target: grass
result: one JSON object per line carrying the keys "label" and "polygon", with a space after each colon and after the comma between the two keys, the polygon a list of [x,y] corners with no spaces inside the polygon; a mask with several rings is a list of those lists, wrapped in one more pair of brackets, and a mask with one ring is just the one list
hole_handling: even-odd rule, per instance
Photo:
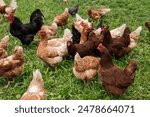
{"label": "grass", "polygon": [[[68,4],[63,3],[62,0],[39,0],[41,1],[33,0],[18,0],[18,8],[15,13],[17,17],[18,17],[24,22],[28,22],[31,12],[35,10],[36,8],[40,8],[43,13],[45,17],[45,24],[50,24],[56,15],[62,13],[65,8],[73,6],[78,2],[80,6],[79,9],[79,14],[84,18],[88,18],[86,10],[90,8],[95,9],[101,7],[107,7],[111,8],[111,12],[106,16],[104,20],[105,24],[109,23],[111,29],[112,29],[124,23],[128,24],[131,30],[135,30],[140,24],[143,28],[137,47],[128,55],[119,60],[113,59],[114,63],[121,67],[125,67],[128,62],[131,58],[135,58],[138,62],[138,68],[136,72],[135,82],[129,88],[127,92],[120,97],[116,97],[107,92],[101,84],[97,75],[91,83],[87,83],[79,80],[73,75],[72,70],[73,61],[71,60],[64,59],[60,65],[55,68],[47,68],[44,64],[36,55],[37,45],[35,41],[40,39],[36,35],[34,40],[30,45],[28,49],[24,51],[25,59],[25,66],[23,71],[20,76],[15,78],[15,82],[10,84],[8,88],[3,87],[8,83],[4,78],[0,77],[0,100],[7,100],[11,99],[12,100],[19,99],[26,90],[29,84],[32,79],[32,72],[37,69],[40,69],[44,80],[45,88],[47,92],[47,99],[51,100],[55,99],[66,100],[72,99],[75,100],[102,99],[107,100],[112,99],[110,100],[122,99],[126,100],[131,99],[136,99],[141,100],[150,99],[150,72],[149,68],[150,64],[150,42],[149,40],[150,36],[150,32],[145,28],[144,23],[145,21],[150,20],[149,17],[150,1],[146,0],[138,0],[140,1],[134,0],[69,0]],[[17,39],[11,36],[9,32],[9,26],[8,21],[5,19],[0,22],[0,38],[4,37],[6,35],[10,35],[10,40],[8,50],[9,54],[11,54],[13,50],[16,45],[21,45],[21,42]],[[76,19],[70,15],[70,22],[64,27],[71,29],[71,22]],[[60,27],[57,36],[60,37],[64,34]],[[98,22],[94,22],[95,26]],[[10,1],[6,0],[7,4]]]}

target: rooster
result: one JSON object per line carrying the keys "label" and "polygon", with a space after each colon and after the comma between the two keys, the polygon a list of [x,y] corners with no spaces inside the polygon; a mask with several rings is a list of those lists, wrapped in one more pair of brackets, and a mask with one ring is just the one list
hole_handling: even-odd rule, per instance
{"label": "rooster", "polygon": [[1,39],[0,46],[0,61],[2,58],[6,58],[8,56],[7,49],[9,38],[8,34],[6,37],[5,35],[5,37]]}
{"label": "rooster", "polygon": [[118,96],[122,95],[128,88],[133,82],[135,77],[135,72],[137,68],[137,62],[135,60],[131,60],[125,68],[126,69],[121,69],[118,67],[114,65],[112,61],[108,50],[101,44],[99,44],[98,48],[101,53],[101,58],[98,72],[99,76],[99,78],[106,89],[111,93]]}
{"label": "rooster", "polygon": [[0,12],[3,16],[4,17],[8,18],[9,14],[14,13],[17,7],[17,3],[16,0],[10,0],[10,4],[8,7],[5,3],[4,0],[0,0]]}
{"label": "rooster", "polygon": [[15,15],[11,13],[9,16],[10,29],[10,33],[15,37],[16,37],[20,40],[23,45],[27,46],[33,41],[34,37],[34,36],[40,29],[44,22],[43,21],[43,17],[44,17],[40,10],[41,9],[37,9],[33,12],[32,13],[30,17],[30,22],[26,24],[23,24],[21,20],[20,22],[20,19],[14,16]]}
{"label": "rooster", "polygon": [[44,88],[44,83],[42,77],[42,76],[39,70],[35,70],[37,71],[33,72],[33,78],[26,92],[22,95],[21,100],[45,100],[46,98],[46,92]]}

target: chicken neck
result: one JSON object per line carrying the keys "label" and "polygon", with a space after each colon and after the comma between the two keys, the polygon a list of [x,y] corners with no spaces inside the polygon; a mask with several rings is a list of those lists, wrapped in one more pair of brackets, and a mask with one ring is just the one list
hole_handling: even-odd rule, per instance
{"label": "chicken neck", "polygon": [[107,49],[103,54],[102,52],[102,56],[101,59],[100,64],[102,68],[109,68],[114,66],[112,60],[108,51]]}

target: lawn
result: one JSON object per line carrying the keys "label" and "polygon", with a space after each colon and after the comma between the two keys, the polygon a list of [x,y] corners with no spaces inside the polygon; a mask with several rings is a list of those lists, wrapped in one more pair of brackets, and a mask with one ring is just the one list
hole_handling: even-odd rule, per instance
{"label": "lawn", "polygon": [[[111,29],[112,29],[124,23],[125,23],[129,26],[131,30],[135,30],[140,25],[143,27],[137,47],[129,54],[118,60],[113,59],[114,63],[122,68],[125,67],[129,60],[132,58],[136,59],[138,63],[138,67],[134,83],[129,88],[127,92],[120,97],[113,96],[105,90],[98,78],[97,75],[94,80],[89,83],[79,80],[73,75],[72,70],[73,61],[66,58],[64,58],[63,62],[58,66],[54,68],[50,68],[46,67],[44,63],[36,56],[37,44],[38,36],[35,36],[34,40],[30,45],[27,50],[24,50],[25,62],[24,70],[20,76],[15,78],[14,83],[11,83],[8,88],[4,88],[7,82],[4,78],[0,77],[0,100],[15,100],[19,99],[26,90],[29,84],[32,79],[32,74],[34,70],[38,69],[41,71],[44,81],[46,91],[47,99],[52,100],[71,100],[69,99],[78,100],[86,100],[90,99],[95,100],[99,99],[110,100],[123,99],[127,100],[134,99],[150,99],[150,46],[150,32],[144,27],[144,22],[150,19],[149,12],[150,14],[150,1],[146,0],[93,0],[69,0],[68,4],[63,3],[62,0],[18,0],[18,8],[15,13],[16,16],[20,18],[24,22],[28,22],[31,12],[38,8],[40,8],[45,17],[45,24],[50,24],[55,16],[63,12],[66,7],[73,7],[78,1],[79,5],[79,14],[84,18],[88,18],[87,11],[90,8],[95,9],[101,7],[107,7],[111,8],[111,12],[106,16],[104,20],[104,24],[109,23]],[[10,35],[10,39],[8,51],[10,55],[16,45],[21,45],[20,41],[12,36],[9,32],[9,24],[6,18],[0,22],[0,39],[6,35]],[[70,16],[70,22],[64,27],[71,29],[71,24],[75,19],[75,17]],[[57,37],[63,37],[63,31],[60,27],[59,29]],[[95,26],[98,22],[94,22]],[[6,0],[7,4],[10,1]]]}

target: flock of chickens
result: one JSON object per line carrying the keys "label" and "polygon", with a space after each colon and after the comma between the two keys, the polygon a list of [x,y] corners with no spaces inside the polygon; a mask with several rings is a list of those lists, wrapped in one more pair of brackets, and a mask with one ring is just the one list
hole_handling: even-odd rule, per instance
{"label": "flock of chickens", "polygon": [[[38,34],[40,38],[39,43],[38,41],[37,56],[48,66],[56,67],[62,60],[65,56],[69,56],[74,59],[73,73],[78,79],[83,80],[93,80],[98,71],[99,78],[106,90],[113,94],[118,96],[122,95],[133,82],[135,77],[135,72],[137,68],[137,64],[136,60],[130,60],[127,66],[123,69],[113,64],[112,60],[111,55],[118,59],[127,54],[134,48],[136,47],[142,28],[140,25],[135,31],[131,32],[128,26],[124,24],[112,30],[109,30],[109,25],[103,26],[102,22],[103,18],[112,9],[106,8],[102,8],[94,10],[91,9],[86,12],[94,20],[99,20],[99,24],[94,28],[93,22],[89,22],[88,19],[84,19],[78,14],[77,14],[79,6],[78,4],[73,8],[66,8],[62,13],[55,17],[50,25],[44,25],[43,20],[44,16],[39,8],[32,12],[28,23],[24,24],[19,18],[14,15],[14,13],[17,7],[17,2],[14,0],[10,0],[10,6],[7,6],[4,1],[5,0],[0,0],[0,12],[4,18],[8,18],[10,26],[10,34],[20,40],[23,46],[26,47],[34,40],[34,35]],[[20,46],[16,46],[11,56],[8,56],[7,49],[8,44],[9,40],[9,36],[5,36],[5,37],[1,39],[0,46],[0,76],[4,77],[6,80],[10,81],[21,74],[23,70],[25,62],[24,61],[23,48]],[[46,99],[46,93],[44,87],[44,82],[41,74],[39,70],[36,70],[33,74],[33,79],[30,84],[28,89],[23,95],[20,99],[35,100],[41,100]],[[72,31],[68,29],[64,29],[64,27],[69,21],[69,15],[76,16],[76,21],[72,22]],[[64,36],[61,38],[56,38],[57,31],[59,26],[64,30]],[[146,22],[145,25],[150,31],[150,22]]]}

